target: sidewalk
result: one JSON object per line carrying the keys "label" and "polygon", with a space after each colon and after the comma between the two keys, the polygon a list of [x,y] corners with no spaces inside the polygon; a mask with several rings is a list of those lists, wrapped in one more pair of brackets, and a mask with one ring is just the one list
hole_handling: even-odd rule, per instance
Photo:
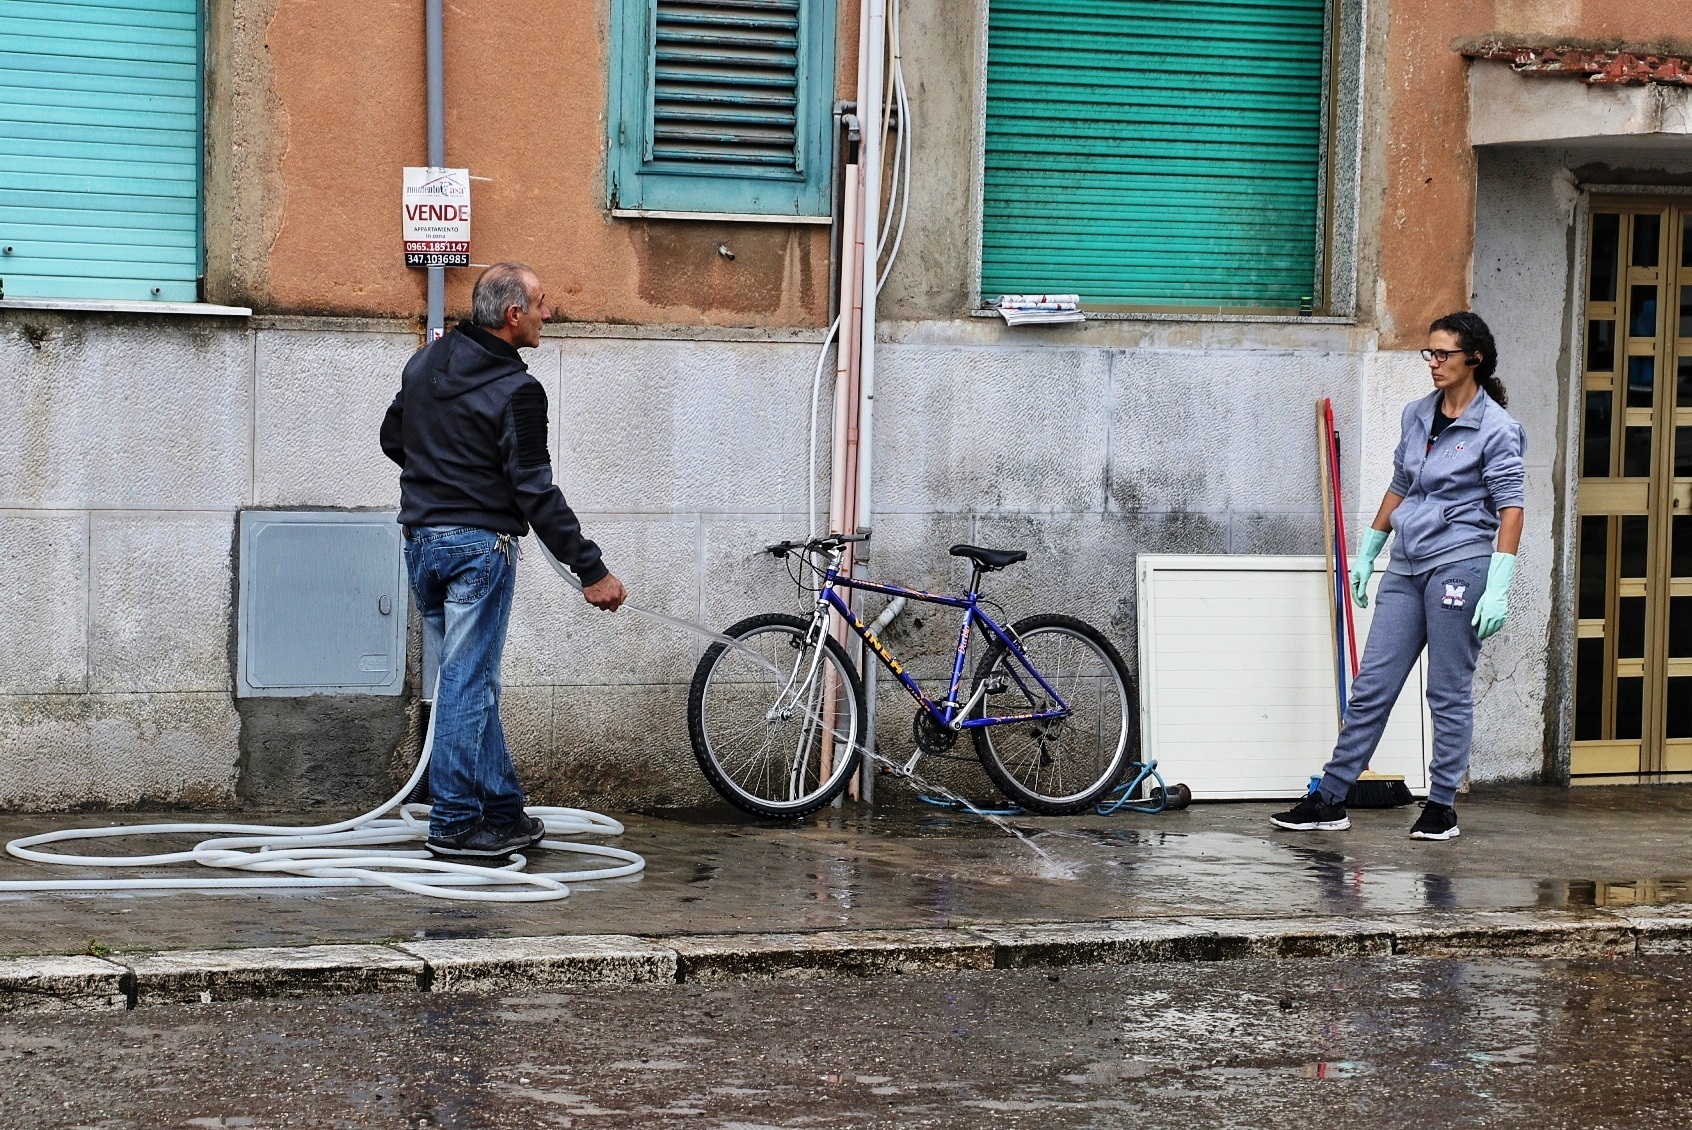
{"label": "sidewalk", "polygon": [[[622,844],[646,855],[649,869],[637,880],[579,884],[563,902],[504,905],[454,903],[380,890],[0,896],[0,1009],[75,1003],[94,1006],[318,992],[480,988],[579,981],[644,981],[830,971],[853,972],[1107,961],[1187,960],[1254,955],[1501,952],[1538,955],[1692,951],[1692,788],[1482,788],[1459,800],[1464,835],[1448,844],[1408,840],[1415,809],[1354,812],[1351,832],[1299,834],[1269,828],[1270,804],[1202,804],[1181,813],[1014,821],[1076,877],[1058,880],[1028,847],[985,822],[893,797],[873,814],[849,810],[794,827],[757,824],[725,809],[629,816]],[[58,827],[142,822],[158,816],[129,813],[2,817],[6,839]],[[3,878],[95,875],[3,859]]]}

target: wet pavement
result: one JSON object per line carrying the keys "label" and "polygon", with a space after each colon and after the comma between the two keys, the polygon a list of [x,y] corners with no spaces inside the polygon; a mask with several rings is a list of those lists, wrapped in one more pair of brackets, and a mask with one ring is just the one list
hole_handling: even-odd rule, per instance
{"label": "wet pavement", "polygon": [[8,1077],[3,1119],[8,1128],[314,1127],[319,1128],[695,1127],[725,1130],[784,1127],[1331,1127],[1683,1127],[1692,1097],[1692,956],[1589,962],[1415,959],[1269,961],[978,972],[490,995],[458,994],[182,1006],[168,1011],[16,1017],[0,1025],[0,1068]]}
{"label": "wet pavement", "polygon": [[[929,808],[889,787],[875,812],[847,808],[797,825],[760,824],[726,808],[626,816],[625,845],[645,854],[650,867],[637,879],[576,885],[563,902],[508,905],[450,903],[391,891],[140,893],[122,895],[0,894],[0,955],[562,934],[677,934],[965,926],[986,923],[1213,916],[1386,915],[1453,910],[1608,907],[1692,901],[1692,788],[1591,789],[1481,788],[1458,801],[1464,835],[1448,843],[1413,842],[1405,836],[1417,810],[1354,811],[1354,829],[1341,833],[1285,833],[1268,827],[1269,804],[1200,804],[1182,812],[1057,819],[1018,817],[1012,821],[1056,860],[1056,866],[978,818]],[[141,822],[159,814],[0,815],[0,835],[9,838],[59,827]],[[0,878],[92,877],[99,872],[44,867],[4,858]],[[538,853],[535,869],[574,865]],[[294,822],[321,823],[327,815],[315,812]]]}

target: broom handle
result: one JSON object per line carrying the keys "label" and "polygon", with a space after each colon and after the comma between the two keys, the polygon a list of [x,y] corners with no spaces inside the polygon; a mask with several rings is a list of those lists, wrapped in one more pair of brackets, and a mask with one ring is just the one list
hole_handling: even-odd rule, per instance
{"label": "broom handle", "polygon": [[1336,590],[1333,497],[1331,483],[1331,464],[1327,449],[1326,399],[1318,399],[1316,403],[1319,467],[1323,520],[1325,576],[1328,590],[1327,602],[1330,621],[1330,633],[1336,644],[1332,653],[1335,657],[1336,719],[1343,724],[1346,701],[1344,663],[1340,656],[1340,627],[1338,623],[1339,610]]}
{"label": "broom handle", "polygon": [[1331,477],[1339,569],[1345,585],[1341,598],[1341,608],[1348,645],[1350,675],[1354,680],[1360,667],[1355,628],[1355,615],[1349,588],[1349,567],[1343,505],[1342,465],[1339,439],[1334,425],[1331,401],[1324,403],[1325,429],[1328,436],[1332,467]]}

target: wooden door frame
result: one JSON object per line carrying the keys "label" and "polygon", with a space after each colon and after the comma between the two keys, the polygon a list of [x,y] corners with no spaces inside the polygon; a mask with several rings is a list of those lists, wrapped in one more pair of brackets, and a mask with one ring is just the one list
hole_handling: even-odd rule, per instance
{"label": "wooden door frame", "polygon": [[[1579,491],[1584,400],[1585,339],[1591,217],[1594,208],[1683,208],[1692,214],[1692,186],[1594,184],[1582,186],[1576,206],[1566,300],[1568,326],[1561,403],[1563,432],[1558,454],[1564,487],[1559,493],[1555,523],[1557,546],[1553,575],[1553,615],[1549,641],[1547,729],[1555,738],[1546,745],[1545,778],[1567,786],[1572,784],[1576,644],[1578,624],[1578,567]],[[1642,729],[1641,768],[1606,777],[1583,777],[1578,784],[1692,782],[1692,772],[1660,775],[1663,746]],[[1661,343],[1667,336],[1671,358],[1676,334],[1668,332],[1678,314],[1660,281],[1657,381],[1665,380]],[[1667,633],[1668,600],[1665,594],[1647,607],[1647,639],[1660,638]],[[1648,550],[1654,557],[1646,567],[1668,580],[1669,532],[1658,532]],[[1667,410],[1659,397],[1653,426],[1653,459],[1659,458],[1655,444],[1674,441],[1672,413],[1665,433],[1660,431]],[[1650,505],[1656,512],[1668,514],[1674,488],[1671,473],[1656,485]],[[1670,226],[1662,271],[1678,271],[1676,256],[1683,234]],[[1649,719],[1653,702],[1658,703],[1647,673],[1645,710]],[[1622,350],[1626,335],[1618,333],[1617,348]],[[1618,279],[1618,292],[1627,285],[1625,275]],[[1655,770],[1643,766],[1648,752]],[[1618,403],[1616,411],[1625,413],[1625,405]]]}

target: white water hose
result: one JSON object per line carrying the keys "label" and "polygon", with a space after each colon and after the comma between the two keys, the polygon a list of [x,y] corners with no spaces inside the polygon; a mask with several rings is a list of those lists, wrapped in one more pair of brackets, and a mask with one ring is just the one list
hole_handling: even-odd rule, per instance
{"label": "white water hose", "polygon": [[[392,797],[367,813],[334,823],[308,827],[182,822],[58,830],[15,839],[6,844],[7,853],[29,862],[78,867],[127,868],[193,863],[235,875],[0,881],[0,892],[95,892],[384,886],[432,897],[464,901],[533,902],[563,899],[570,894],[568,883],[619,878],[640,873],[647,865],[638,853],[619,847],[557,839],[562,836],[617,836],[625,831],[621,822],[596,812],[566,807],[527,807],[525,812],[544,821],[547,836],[537,846],[599,858],[606,865],[562,872],[527,872],[527,858],[519,853],[500,866],[438,860],[420,845],[427,838],[429,806],[402,802],[423,775],[432,754],[435,726],[432,712],[421,755],[407,783]],[[39,849],[49,844],[146,835],[211,835],[188,849],[147,855],[69,855]],[[548,553],[554,568],[573,581]]]}

